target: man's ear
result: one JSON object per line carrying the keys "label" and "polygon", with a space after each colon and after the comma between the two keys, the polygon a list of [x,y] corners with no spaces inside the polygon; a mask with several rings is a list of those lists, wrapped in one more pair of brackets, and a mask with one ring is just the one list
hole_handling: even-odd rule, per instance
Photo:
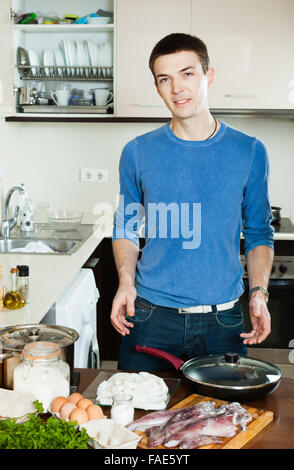
{"label": "man's ear", "polygon": [[215,69],[211,67],[210,66],[206,74],[207,78],[207,83],[209,88],[212,85],[215,79]]}

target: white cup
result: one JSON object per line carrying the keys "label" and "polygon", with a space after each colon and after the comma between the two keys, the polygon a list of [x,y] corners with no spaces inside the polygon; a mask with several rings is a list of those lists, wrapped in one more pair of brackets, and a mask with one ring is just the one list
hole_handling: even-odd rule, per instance
{"label": "white cup", "polygon": [[113,93],[108,89],[95,89],[94,92],[95,96],[95,100],[96,106],[103,106],[108,104],[112,101],[113,97]]}
{"label": "white cup", "polygon": [[70,95],[70,90],[66,89],[59,89],[61,90],[56,90],[56,92],[51,92],[51,97],[57,106],[67,106],[69,101]]}

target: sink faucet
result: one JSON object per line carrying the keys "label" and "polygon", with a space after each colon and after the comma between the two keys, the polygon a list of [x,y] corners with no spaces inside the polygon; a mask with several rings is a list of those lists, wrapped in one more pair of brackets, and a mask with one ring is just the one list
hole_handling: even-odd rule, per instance
{"label": "sink faucet", "polygon": [[9,206],[11,197],[14,192],[14,191],[18,191],[21,195],[25,193],[25,190],[20,186],[13,186],[8,192],[6,198],[4,208],[4,217],[1,224],[1,234],[4,238],[8,238],[11,230],[16,226],[20,209],[18,205],[16,205],[14,215],[11,219],[8,219]]}

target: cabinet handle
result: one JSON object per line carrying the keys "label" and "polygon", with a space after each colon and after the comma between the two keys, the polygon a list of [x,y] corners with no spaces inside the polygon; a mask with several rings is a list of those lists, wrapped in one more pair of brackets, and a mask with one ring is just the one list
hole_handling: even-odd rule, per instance
{"label": "cabinet handle", "polygon": [[224,94],[224,97],[229,98],[237,99],[242,98],[247,98],[254,99],[258,98],[258,95],[256,94],[231,94],[227,93],[229,94]]}

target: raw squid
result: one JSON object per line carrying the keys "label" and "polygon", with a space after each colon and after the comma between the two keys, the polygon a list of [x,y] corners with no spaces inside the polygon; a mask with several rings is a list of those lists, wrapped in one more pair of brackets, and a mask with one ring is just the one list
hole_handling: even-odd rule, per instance
{"label": "raw squid", "polygon": [[205,435],[215,437],[229,437],[233,436],[236,432],[236,427],[232,421],[232,415],[219,415],[221,416],[209,417],[205,418],[200,421],[184,427],[176,433],[172,434],[170,438],[164,441],[164,447],[175,447],[184,441],[185,444],[185,448],[192,448],[186,446],[186,443],[189,442],[192,447],[195,447],[195,442],[199,441],[200,435]]}

